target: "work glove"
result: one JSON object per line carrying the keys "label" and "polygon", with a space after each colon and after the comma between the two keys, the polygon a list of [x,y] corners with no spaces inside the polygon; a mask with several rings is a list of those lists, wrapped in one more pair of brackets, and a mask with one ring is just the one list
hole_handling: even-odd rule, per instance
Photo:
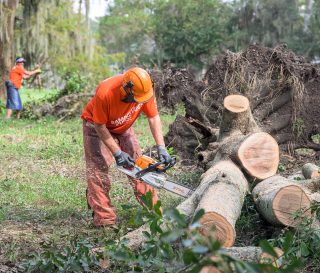
{"label": "work glove", "polygon": [[157,147],[158,155],[160,162],[163,162],[167,164],[172,162],[173,159],[172,158],[167,151],[164,145],[158,145]]}
{"label": "work glove", "polygon": [[116,164],[125,168],[130,168],[134,167],[134,159],[128,154],[127,153],[120,150],[113,154],[116,161]]}
{"label": "work glove", "polygon": [[42,72],[40,68],[39,68],[34,71],[37,73],[41,73]]}

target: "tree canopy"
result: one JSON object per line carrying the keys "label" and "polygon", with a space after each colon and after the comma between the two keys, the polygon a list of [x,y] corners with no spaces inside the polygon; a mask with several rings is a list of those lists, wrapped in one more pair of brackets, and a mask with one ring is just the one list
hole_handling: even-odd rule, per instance
{"label": "tree canopy", "polygon": [[[284,42],[297,53],[315,60],[320,54],[320,5],[318,1],[310,0],[236,0],[232,1],[214,0],[186,1],[174,0],[116,0],[108,3],[105,15],[96,21],[89,17],[91,0],[50,0],[46,1],[32,0],[8,0],[0,4],[1,24],[1,71],[4,80],[15,56],[22,55],[27,59],[29,66],[39,63],[48,63],[51,69],[60,74],[69,71],[75,71],[101,79],[113,73],[121,71],[131,65],[138,64],[147,67],[161,67],[165,66],[192,67],[198,70],[208,65],[215,56],[225,50],[239,51],[251,44],[259,44],[271,47]],[[78,2],[78,8],[75,8],[74,2]]]}

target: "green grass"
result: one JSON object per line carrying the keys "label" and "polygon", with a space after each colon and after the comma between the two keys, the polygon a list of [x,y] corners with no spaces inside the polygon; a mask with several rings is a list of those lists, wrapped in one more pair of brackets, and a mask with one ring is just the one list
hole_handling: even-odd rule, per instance
{"label": "green grass", "polygon": [[22,101],[24,104],[32,101],[33,102],[39,101],[43,99],[49,99],[57,94],[58,94],[59,90],[55,89],[30,89],[22,88],[20,91],[20,93]]}
{"label": "green grass", "polygon": [[[91,215],[87,209],[85,194],[86,185],[82,135],[82,122],[79,117],[61,122],[54,118],[47,118],[35,121],[26,119],[18,120],[14,118],[8,121],[3,120],[4,112],[0,117],[0,145],[1,149],[0,158],[0,246],[5,254],[0,257],[0,264],[12,259],[12,246],[11,242],[15,242],[15,262],[19,261],[29,253],[41,248],[41,241],[49,241],[64,245],[73,235],[80,238],[103,239],[113,238],[116,234],[93,228],[91,224]],[[130,224],[130,219],[135,213],[139,206],[134,196],[133,191],[125,175],[120,174],[113,166],[110,172],[112,179],[111,197],[121,223],[123,234],[129,228],[133,228]],[[134,128],[142,149],[152,146],[154,142],[145,117],[141,117],[137,121]],[[164,208],[175,206],[181,199],[167,192],[159,191],[160,197]],[[164,115],[162,119],[165,133],[168,129],[168,126],[176,116]],[[39,99],[36,95],[33,99]],[[129,207],[124,209],[124,205]]]}

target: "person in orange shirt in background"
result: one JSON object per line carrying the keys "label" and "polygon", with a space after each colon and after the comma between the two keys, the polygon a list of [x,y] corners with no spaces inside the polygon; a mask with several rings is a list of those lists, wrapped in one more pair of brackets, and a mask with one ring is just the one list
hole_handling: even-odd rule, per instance
{"label": "person in orange shirt in background", "polygon": [[7,98],[7,102],[6,107],[7,109],[5,118],[7,119],[11,118],[11,117],[13,110],[17,110],[16,117],[20,118],[22,107],[23,109],[22,103],[19,92],[20,87],[21,89],[23,79],[27,79],[31,76],[41,72],[41,71],[42,70],[38,69],[32,71],[28,71],[24,69],[24,63],[26,62],[24,58],[20,57],[18,57],[15,62],[15,66],[11,69],[9,76],[9,80],[7,82],[6,80]]}
{"label": "person in orange shirt in background", "polygon": [[[154,139],[157,145],[158,155],[160,160],[170,164],[172,160],[165,147],[160,118],[158,112],[151,79],[148,73],[144,69],[137,67],[128,69],[125,73],[108,78],[100,83],[97,88],[94,96],[84,109],[81,117],[83,120],[83,128],[84,148],[86,163],[87,191],[87,199],[88,205],[93,211],[93,223],[95,227],[107,226],[112,228],[116,227],[117,216],[109,195],[111,183],[108,172],[114,157],[117,165],[127,168],[133,167],[135,161],[142,153],[137,139],[134,133],[132,126],[135,121],[142,112],[147,116],[150,128]],[[141,204],[141,196],[151,190],[153,205],[158,199],[156,191],[150,186],[139,180],[128,177],[137,199]]]}

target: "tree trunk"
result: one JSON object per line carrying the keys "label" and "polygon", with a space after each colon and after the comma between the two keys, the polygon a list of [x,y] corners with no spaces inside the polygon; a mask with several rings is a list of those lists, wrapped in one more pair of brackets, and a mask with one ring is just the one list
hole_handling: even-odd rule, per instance
{"label": "tree trunk", "polygon": [[1,76],[0,81],[0,97],[6,98],[5,91],[5,87],[4,82],[9,78],[9,74],[11,67],[13,64],[14,55],[13,52],[13,44],[14,26],[16,10],[18,0],[10,0],[6,1],[1,1],[0,6],[0,16],[1,20],[0,31],[0,72]]}
{"label": "tree trunk", "polygon": [[230,158],[239,163],[242,168],[253,178],[262,179],[268,178],[276,173],[279,161],[279,148],[277,142],[267,133],[261,132],[252,115],[249,105],[248,99],[240,95],[229,95],[224,100],[224,109],[219,134],[219,149],[214,160],[216,162],[222,159]]}
{"label": "tree trunk", "polygon": [[[275,225],[296,226],[300,222],[303,217],[311,217],[310,207],[311,203],[309,196],[303,188],[297,184],[281,176],[274,176],[260,182],[253,190],[252,193],[254,201],[258,210],[265,219],[270,223]],[[299,211],[299,217],[294,218]]]}
{"label": "tree trunk", "polygon": [[[197,210],[204,209],[205,213],[203,217],[200,220],[201,227],[200,230],[204,235],[213,237],[219,240],[223,246],[228,247],[232,246],[234,243],[236,234],[235,231],[235,223],[240,215],[245,196],[249,188],[248,183],[246,179],[238,167],[230,161],[220,161],[206,172],[202,177],[201,184],[208,184],[215,180],[214,184],[206,189],[201,198],[197,207]],[[217,173],[219,173],[219,177],[217,180]]]}
{"label": "tree trunk", "polygon": [[[199,230],[205,235],[212,236],[219,240],[223,246],[232,246],[235,239],[235,223],[240,214],[241,210],[248,187],[248,183],[240,170],[235,164],[230,161],[221,161],[206,172],[202,177],[200,185],[190,197],[177,206],[177,209],[189,219],[191,219],[194,213],[200,209],[205,209],[205,215],[201,218],[200,222],[203,226]],[[138,248],[145,240],[143,232],[147,230],[147,226],[145,225],[125,235],[123,238],[127,240],[127,246],[134,249]]]}
{"label": "tree trunk", "polygon": [[263,262],[267,259],[271,259],[273,261],[275,266],[279,267],[281,264],[281,256],[283,255],[283,251],[281,249],[277,248],[274,249],[278,256],[278,258],[272,257],[268,254],[264,252],[263,251],[260,247],[250,246],[247,246],[243,247],[234,247],[226,248],[222,249],[222,252],[238,260],[255,263]]}
{"label": "tree trunk", "polygon": [[[224,103],[225,108],[219,133],[218,142],[212,142],[208,145],[212,150],[198,156],[204,160],[208,160],[207,165],[208,169],[202,176],[200,185],[191,196],[179,205],[177,209],[189,219],[193,216],[196,211],[204,208],[205,214],[200,220],[201,225],[200,230],[205,236],[210,236],[219,240],[223,246],[229,247],[233,245],[235,240],[235,223],[240,215],[245,196],[249,188],[248,183],[242,172],[234,162],[238,162],[240,166],[244,168],[251,177],[262,179],[274,175],[276,172],[279,160],[279,153],[278,146],[274,139],[269,135],[260,131],[252,116],[248,101],[245,97],[238,95],[231,95],[225,98]],[[123,238],[127,239],[128,246],[136,248],[144,241],[143,232],[147,227],[144,226],[128,234]]]}

